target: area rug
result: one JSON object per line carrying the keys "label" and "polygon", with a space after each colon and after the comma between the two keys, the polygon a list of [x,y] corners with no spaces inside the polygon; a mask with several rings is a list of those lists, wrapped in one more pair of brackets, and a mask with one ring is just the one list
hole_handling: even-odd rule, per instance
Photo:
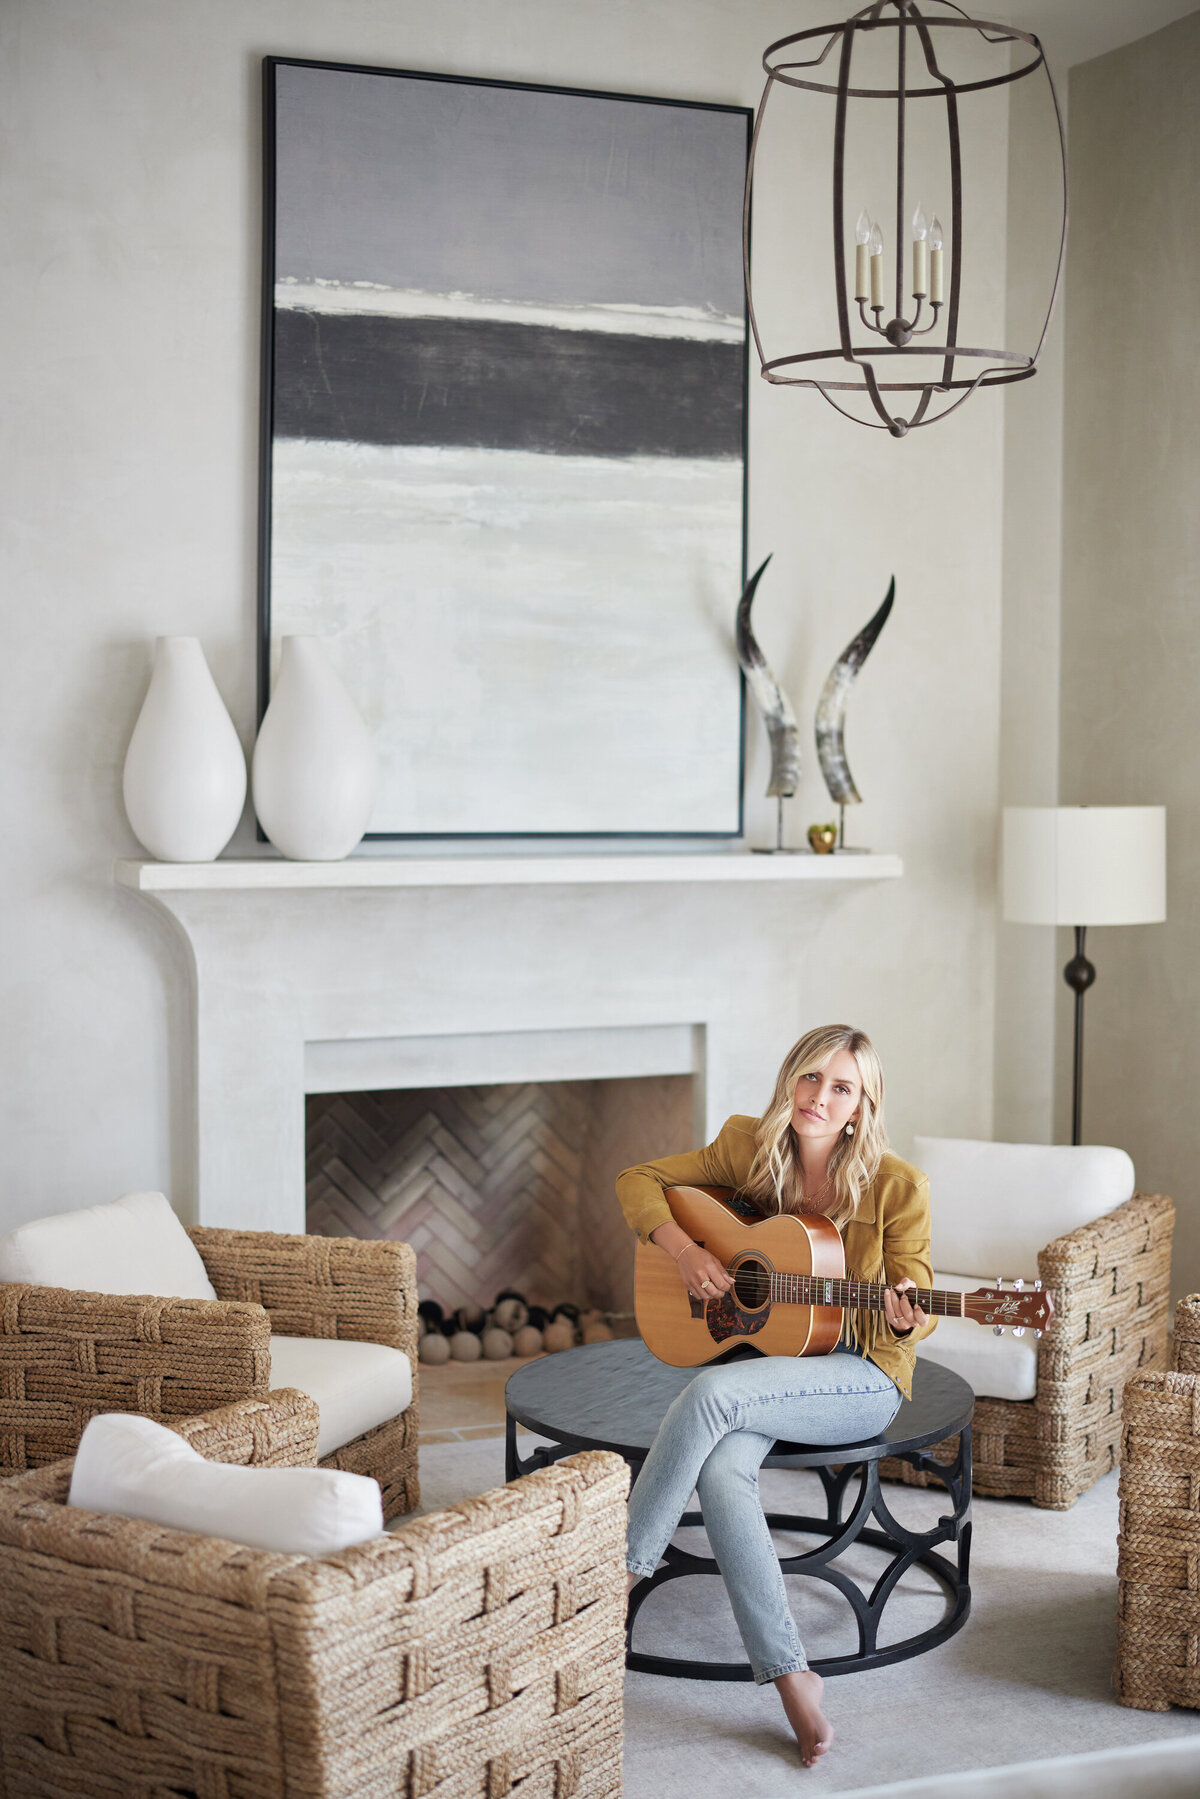
{"label": "area rug", "polygon": [[[812,1771],[801,1767],[774,1688],[629,1674],[626,1685],[625,1799],[696,1799],[697,1794],[749,1793],[761,1799],[859,1788],[1200,1734],[1200,1713],[1145,1713],[1116,1705],[1110,1685],[1115,1642],[1117,1477],[1111,1473],[1067,1513],[1041,1511],[1025,1501],[975,1500],[972,1563],[973,1611],[964,1629],[940,1648],[907,1662],[826,1682],[827,1711],[837,1732],[832,1750]],[[675,1582],[649,1599],[638,1620],[638,1647],[665,1653],[734,1660],[741,1648],[720,1580],[699,1576]],[[491,1437],[421,1447],[422,1512],[439,1508],[503,1482],[503,1441]],[[855,1648],[843,1602],[814,1581],[789,1581],[797,1624],[809,1655],[838,1654]],[[943,1601],[932,1577],[917,1571],[905,1577],[891,1602],[892,1637],[903,1637],[940,1617]],[[767,1508],[802,1514],[817,1511],[817,1482],[810,1474],[781,1470],[764,1473],[762,1488]],[[899,1520],[922,1528],[943,1509],[936,1492],[888,1485],[888,1501]],[[864,1549],[856,1574],[869,1580],[880,1563]],[[701,1532],[688,1532],[679,1543],[706,1552]]]}

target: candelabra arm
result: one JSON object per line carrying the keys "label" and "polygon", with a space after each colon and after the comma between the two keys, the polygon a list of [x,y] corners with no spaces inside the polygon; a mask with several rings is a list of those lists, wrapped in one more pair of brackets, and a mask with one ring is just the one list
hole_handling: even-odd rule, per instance
{"label": "candelabra arm", "polygon": [[[914,330],[913,335],[924,335],[933,331],[938,324],[938,314],[943,302],[934,301],[930,303],[933,315],[930,323],[923,327],[918,331]],[[920,312],[920,303],[918,303],[918,317]]]}

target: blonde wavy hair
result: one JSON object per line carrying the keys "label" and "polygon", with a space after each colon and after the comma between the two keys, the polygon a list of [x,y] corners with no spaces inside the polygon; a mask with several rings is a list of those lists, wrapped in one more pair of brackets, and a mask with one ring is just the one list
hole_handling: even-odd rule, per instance
{"label": "blonde wavy hair", "polygon": [[802,1208],[802,1174],[791,1122],[796,1086],[804,1074],[824,1069],[834,1054],[845,1049],[855,1058],[861,1082],[859,1114],[852,1136],[840,1136],[829,1163],[835,1195],[824,1213],[840,1228],[855,1216],[861,1195],[875,1177],[888,1146],[883,1117],[883,1072],[878,1054],[864,1032],[845,1025],[828,1025],[806,1032],[789,1051],[779,1071],[771,1101],[756,1126],[756,1153],[743,1192],[766,1215],[799,1212]]}

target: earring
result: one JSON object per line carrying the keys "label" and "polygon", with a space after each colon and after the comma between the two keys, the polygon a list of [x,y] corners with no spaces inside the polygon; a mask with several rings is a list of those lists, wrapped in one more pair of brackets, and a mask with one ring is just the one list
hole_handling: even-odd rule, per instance
{"label": "earring", "polygon": [[845,1133],[848,1137],[853,1135],[854,1131],[853,1123],[848,1123],[845,1128]]}

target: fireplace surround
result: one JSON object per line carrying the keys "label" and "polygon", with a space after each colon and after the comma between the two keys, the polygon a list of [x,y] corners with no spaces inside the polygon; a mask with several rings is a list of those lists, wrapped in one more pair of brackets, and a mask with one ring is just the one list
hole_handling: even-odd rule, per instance
{"label": "fireplace surround", "polygon": [[712,1133],[730,1112],[755,1109],[782,1047],[812,1020],[797,1014],[796,973],[806,939],[854,904],[866,885],[902,875],[899,857],[877,855],[767,857],[733,852],[356,858],[340,863],[291,863],[272,856],[198,864],[119,862],[116,881],[168,919],[176,952],[171,1009],[172,1201],[185,1220],[207,1225],[290,1231],[305,1229],[305,1095],[311,1092],[672,1075],[692,1078],[696,1133]]}

